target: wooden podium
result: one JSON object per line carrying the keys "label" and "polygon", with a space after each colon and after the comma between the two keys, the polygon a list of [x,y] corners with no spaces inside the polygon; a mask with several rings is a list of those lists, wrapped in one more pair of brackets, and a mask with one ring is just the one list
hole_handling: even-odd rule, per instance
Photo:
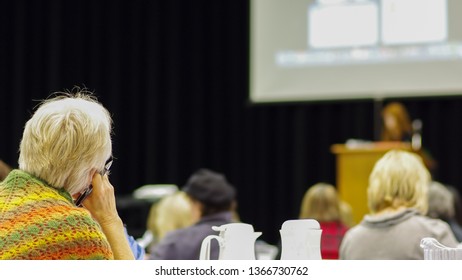
{"label": "wooden podium", "polygon": [[369,213],[367,202],[367,196],[368,178],[377,160],[381,158],[386,152],[392,149],[396,149],[412,151],[410,144],[401,142],[375,142],[357,145],[353,145],[335,144],[331,146],[331,150],[336,156],[336,183],[341,199],[352,206],[354,222],[359,223],[365,214]]}

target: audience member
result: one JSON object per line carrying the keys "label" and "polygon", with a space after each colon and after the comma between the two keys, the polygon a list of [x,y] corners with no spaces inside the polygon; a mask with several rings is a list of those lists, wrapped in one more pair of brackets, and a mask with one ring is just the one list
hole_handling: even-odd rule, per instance
{"label": "audience member", "polygon": [[[0,259],[134,259],[125,235],[123,223],[118,215],[115,202],[114,189],[108,179],[107,173],[110,166],[112,150],[111,137],[111,119],[109,113],[89,92],[82,90],[71,93],[63,93],[42,102],[25,126],[20,146],[19,169],[12,170],[0,185],[0,223],[2,227],[0,234]],[[77,207],[74,201],[83,192],[88,196],[82,202],[82,207]]]}
{"label": "audience member", "polygon": [[430,184],[429,191],[429,207],[427,215],[430,217],[437,219],[441,219],[449,224],[458,242],[462,242],[462,227],[457,223],[455,219],[455,215],[454,198],[452,192],[444,185],[438,182],[434,181]]}
{"label": "audience member", "polygon": [[[201,243],[203,239],[209,235],[218,234],[210,227],[218,226],[232,222],[235,199],[235,189],[226,179],[224,175],[207,169],[200,169],[191,176],[182,190],[187,194],[191,201],[193,219],[197,219],[199,221],[188,227],[168,233],[153,249],[151,255],[151,259],[186,260],[195,260],[199,259]],[[218,259],[219,247],[214,241],[211,245],[210,259]]]}
{"label": "audience member", "polygon": [[176,192],[163,198],[151,207],[147,222],[147,228],[153,237],[152,243],[147,246],[149,252],[153,250],[151,249],[164,238],[166,234],[172,231],[190,226],[195,222],[193,219],[191,212],[191,203],[186,193],[182,191]]}
{"label": "audience member", "polygon": [[[129,243],[131,249],[134,256],[137,260],[141,260],[145,259],[145,252],[144,248],[139,245],[137,241],[132,237],[134,236],[129,235],[125,226],[124,227],[124,232],[127,239]],[[3,176],[0,181],[4,180],[12,169],[9,165],[0,160],[0,172],[1,176]]]}
{"label": "audience member", "polygon": [[454,201],[454,208],[455,212],[454,215],[454,219],[461,227],[462,225],[462,200],[459,191],[454,186],[448,185],[446,186],[453,195]]}
{"label": "audience member", "polygon": [[314,219],[319,222],[322,230],[321,241],[321,255],[323,259],[338,259],[339,247],[344,235],[348,228],[341,220],[340,200],[339,199],[335,187],[331,185],[323,183],[318,183],[308,189],[303,198],[299,218],[302,219]]}
{"label": "audience member", "polygon": [[428,201],[428,186],[431,178],[420,157],[415,154],[405,151],[393,150],[386,153],[375,165],[369,177],[368,202],[370,214],[365,216],[361,223],[347,231],[341,244],[340,259],[423,259],[423,252],[419,245],[422,238],[427,237],[433,237],[443,244],[450,247],[456,247],[458,243],[448,224],[443,221],[427,217]]}

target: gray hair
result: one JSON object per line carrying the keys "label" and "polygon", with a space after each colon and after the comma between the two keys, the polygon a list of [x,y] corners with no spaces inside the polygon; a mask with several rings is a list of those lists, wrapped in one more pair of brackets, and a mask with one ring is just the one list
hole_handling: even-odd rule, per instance
{"label": "gray hair", "polygon": [[86,90],[73,93],[59,93],[54,97],[42,102],[29,121],[26,123],[20,145],[19,168],[45,181],[56,188],[63,188],[71,194],[80,192],[87,187],[91,169],[102,170],[105,162],[110,156],[112,152],[111,133],[112,120],[108,111]]}
{"label": "gray hair", "polygon": [[433,218],[443,219],[444,220],[448,220],[454,217],[455,213],[454,206],[454,199],[453,195],[449,189],[441,183],[434,181],[432,181],[429,187],[429,209],[427,215]]}

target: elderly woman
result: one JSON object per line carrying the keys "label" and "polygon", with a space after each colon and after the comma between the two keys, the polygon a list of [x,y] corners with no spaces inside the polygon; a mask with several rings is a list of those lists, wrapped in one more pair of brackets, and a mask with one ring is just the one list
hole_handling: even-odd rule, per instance
{"label": "elderly woman", "polygon": [[425,216],[428,206],[427,192],[430,179],[430,174],[423,164],[421,159],[415,154],[404,151],[393,150],[385,154],[375,165],[369,178],[368,199],[370,214],[365,216],[362,222],[348,231],[345,235],[340,248],[340,259],[423,259],[423,252],[419,245],[422,238],[427,237],[433,237],[448,247],[454,247],[458,244],[448,224],[442,221]]}
{"label": "elderly woman", "polygon": [[[78,92],[57,96],[43,102],[26,124],[20,146],[19,169],[11,171],[8,176],[0,185],[0,259],[134,259],[133,255],[124,232],[124,227],[116,209],[114,189],[108,179],[107,173],[110,167],[112,150],[111,137],[111,119],[107,110],[86,92]],[[76,206],[75,199],[80,198],[78,203],[81,207]]]}

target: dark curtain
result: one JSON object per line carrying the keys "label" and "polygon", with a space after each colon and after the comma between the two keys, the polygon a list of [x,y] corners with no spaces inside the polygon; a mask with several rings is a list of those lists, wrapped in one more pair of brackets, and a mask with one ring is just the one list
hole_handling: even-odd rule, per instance
{"label": "dark curtain", "polygon": [[[277,242],[282,221],[297,217],[302,195],[309,186],[320,181],[335,184],[335,159],[330,150],[331,145],[352,138],[374,140],[374,101],[327,102],[268,105],[253,105],[248,102],[249,0],[203,0],[191,1],[169,0],[124,0],[0,1],[0,93],[2,98],[0,110],[1,146],[0,157],[13,166],[17,166],[18,149],[23,127],[38,102],[53,92],[80,86],[95,92],[101,102],[112,112],[114,121],[114,162],[111,178],[118,195],[128,194],[141,185],[152,183],[173,183],[181,186],[192,172],[201,167],[207,167],[224,173],[238,190],[239,213],[243,222],[252,223],[256,230],[263,232],[263,239],[273,243]],[[439,162],[438,180],[458,187],[462,186],[462,174],[459,170],[462,136],[458,121],[461,117],[462,100],[458,98],[436,98],[402,100],[409,109],[412,117],[422,119],[424,144]]]}

